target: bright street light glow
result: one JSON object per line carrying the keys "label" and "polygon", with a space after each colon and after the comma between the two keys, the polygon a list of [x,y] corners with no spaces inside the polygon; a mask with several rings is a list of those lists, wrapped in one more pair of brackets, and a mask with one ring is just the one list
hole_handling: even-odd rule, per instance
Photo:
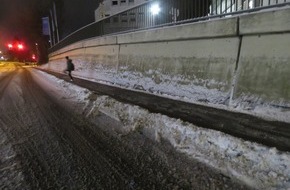
{"label": "bright street light glow", "polygon": [[18,49],[23,49],[23,45],[22,44],[18,44]]}
{"label": "bright street light glow", "polygon": [[161,10],[159,6],[159,4],[153,4],[150,9],[150,13],[151,11],[152,15],[156,15],[159,14],[160,10]]}

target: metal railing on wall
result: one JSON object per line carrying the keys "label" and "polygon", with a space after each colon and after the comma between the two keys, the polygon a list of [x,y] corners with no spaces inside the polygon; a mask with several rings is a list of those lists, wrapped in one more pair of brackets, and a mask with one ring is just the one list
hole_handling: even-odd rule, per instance
{"label": "metal railing on wall", "polygon": [[244,13],[258,11],[262,9],[266,9],[290,5],[290,0],[152,0],[136,7],[108,17],[104,18],[99,21],[90,24],[74,32],[66,37],[49,49],[49,54],[71,44],[82,40],[105,35],[136,31],[137,30],[141,30],[158,27],[168,26],[200,21],[218,17],[222,17]]}

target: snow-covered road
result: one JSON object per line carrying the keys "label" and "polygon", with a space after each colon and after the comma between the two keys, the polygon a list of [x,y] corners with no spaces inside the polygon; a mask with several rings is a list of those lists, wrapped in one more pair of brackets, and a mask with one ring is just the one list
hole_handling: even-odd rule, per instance
{"label": "snow-covered road", "polygon": [[290,155],[286,152],[280,152],[275,149],[244,141],[213,130],[203,129],[186,122],[170,118],[160,114],[154,114],[137,106],[122,103],[106,96],[102,96],[34,69],[5,63],[0,65],[0,154],[0,188],[17,189],[62,189],[157,189],[250,189],[245,185],[238,184],[243,183],[258,189],[285,189],[290,188]]}

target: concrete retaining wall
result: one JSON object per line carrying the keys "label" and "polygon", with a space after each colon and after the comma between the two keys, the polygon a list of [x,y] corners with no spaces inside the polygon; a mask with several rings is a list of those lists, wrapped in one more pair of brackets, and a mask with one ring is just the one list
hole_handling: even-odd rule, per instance
{"label": "concrete retaining wall", "polygon": [[[254,109],[259,106],[271,106],[285,108],[290,107],[290,8],[273,10],[233,17],[164,28],[142,31],[114,36],[101,37],[76,43],[50,54],[49,69],[58,70],[64,63],[64,57],[68,55],[73,58],[77,68],[75,74],[87,78],[109,82],[130,88],[135,88],[155,93],[166,94],[183,97],[198,103],[207,103],[213,106],[217,105],[222,106],[238,107],[244,109]],[[122,81],[130,79],[136,82],[134,86]],[[170,85],[176,90],[166,89],[166,85]],[[142,81],[147,81],[143,86]]]}

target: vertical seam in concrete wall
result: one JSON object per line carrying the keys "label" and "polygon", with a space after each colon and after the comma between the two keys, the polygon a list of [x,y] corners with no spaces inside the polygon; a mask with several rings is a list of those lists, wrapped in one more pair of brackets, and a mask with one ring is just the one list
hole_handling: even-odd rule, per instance
{"label": "vertical seam in concrete wall", "polygon": [[237,81],[237,73],[240,57],[242,43],[242,39],[243,37],[244,36],[240,35],[240,19],[238,16],[237,21],[237,35],[239,38],[238,50],[236,60],[234,72],[233,74],[234,74],[233,76],[231,88],[230,94],[229,105],[231,108],[232,104],[233,98],[235,90],[237,83],[236,85]]}
{"label": "vertical seam in concrete wall", "polygon": [[118,46],[117,59],[116,71],[118,74],[119,70],[119,60],[120,62],[119,57],[121,45],[117,43]]}
{"label": "vertical seam in concrete wall", "polygon": [[83,46],[84,51],[83,52],[83,58],[85,61],[86,55],[87,47]]}

